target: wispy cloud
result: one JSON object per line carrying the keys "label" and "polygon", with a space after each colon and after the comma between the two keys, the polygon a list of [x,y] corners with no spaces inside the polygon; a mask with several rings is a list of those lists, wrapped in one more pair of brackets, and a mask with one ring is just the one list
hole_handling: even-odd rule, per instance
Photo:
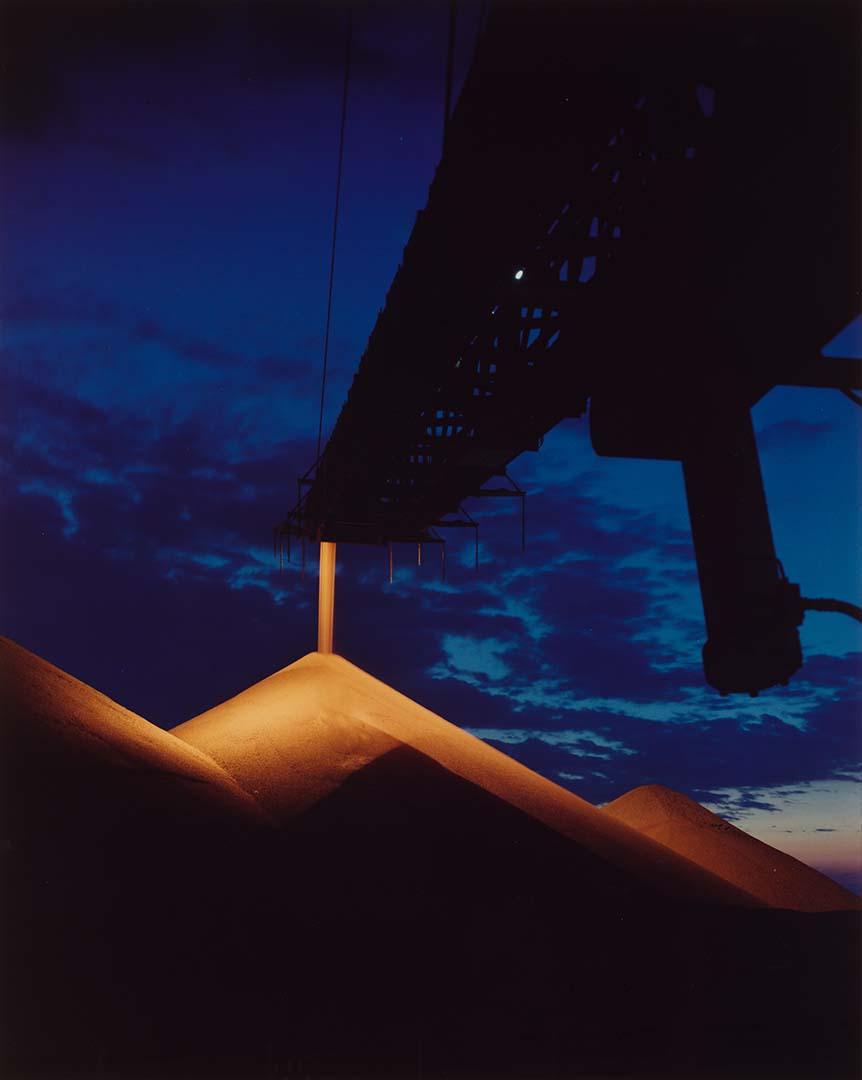
{"label": "wispy cloud", "polygon": [[834,430],[834,424],[830,421],[811,421],[800,418],[791,418],[768,425],[757,433],[757,441],[759,449],[764,452],[784,449],[790,445],[797,447],[812,445]]}
{"label": "wispy cloud", "polygon": [[604,760],[610,760],[618,754],[635,755],[637,751],[593,731],[587,730],[566,729],[557,731],[540,731],[520,729],[468,728],[467,730],[479,738],[507,746],[516,746],[534,739],[553,747],[558,747],[574,757],[587,756]]}

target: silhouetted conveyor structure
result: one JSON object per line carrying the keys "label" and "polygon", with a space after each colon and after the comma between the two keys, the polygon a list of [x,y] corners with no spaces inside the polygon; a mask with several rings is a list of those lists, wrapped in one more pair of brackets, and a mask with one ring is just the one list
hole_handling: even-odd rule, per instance
{"label": "silhouetted conveyor structure", "polygon": [[563,6],[495,5],[449,126],[442,158],[328,444],[302,482],[299,501],[279,529],[282,536],[373,544],[440,540],[437,526],[463,521],[459,508],[562,419],[589,413],[592,443],[598,454],[682,461],[709,637],[703,653],[708,681],[722,691],[755,691],[788,679],[799,665],[800,591],[786,580],[775,555],[749,410],[775,384],[860,388],[860,363],[821,357],[820,350],[859,309],[859,16],[854,4],[627,4],[574,1]]}

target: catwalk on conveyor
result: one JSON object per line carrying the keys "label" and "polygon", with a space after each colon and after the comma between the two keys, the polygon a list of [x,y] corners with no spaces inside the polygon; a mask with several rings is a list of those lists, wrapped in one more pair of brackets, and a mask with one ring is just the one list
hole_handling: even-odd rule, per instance
{"label": "catwalk on conveyor", "polygon": [[300,498],[277,530],[280,537],[351,543],[439,542],[438,527],[462,521],[460,507],[563,419],[587,414],[597,454],[682,462],[707,628],[704,662],[707,681],[722,692],[754,692],[787,681],[802,662],[797,628],[805,607],[776,557],[750,417],[750,408],[775,385],[862,388],[860,362],[822,357],[819,351],[855,316],[860,297],[859,12],[855,5],[831,0],[815,5],[640,3],[625,6],[582,0],[568,5],[494,4],[447,132],[444,152],[334,429],[319,459],[300,483]]}

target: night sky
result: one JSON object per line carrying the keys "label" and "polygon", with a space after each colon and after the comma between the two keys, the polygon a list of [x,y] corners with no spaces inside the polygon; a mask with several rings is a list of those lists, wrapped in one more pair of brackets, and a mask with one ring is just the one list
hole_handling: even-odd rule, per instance
{"label": "night sky", "polygon": [[[314,459],[347,9],[335,6],[128,3],[4,4],[2,369],[3,633],[154,722],[169,729],[315,648],[316,555],[279,573],[272,556],[271,531],[295,498],[296,478]],[[704,684],[700,659],[704,632],[680,468],[674,464],[598,459],[591,451],[585,421],[570,421],[510,469],[527,492],[528,548],[522,555],[517,506],[491,499],[468,507],[481,522],[481,566],[474,572],[471,534],[450,541],[446,583],[433,550],[417,569],[414,548],[396,549],[395,583],[389,585],[384,549],[340,549],[335,649],[393,686],[593,802],[604,802],[641,783],[658,782],[688,793],[751,832],[860,888],[862,627],[838,615],[809,613],[801,631],[806,664],[788,688],[723,700]],[[326,414],[331,428],[429,185],[441,146],[448,5],[377,4],[356,8]],[[754,412],[778,555],[805,595],[860,601],[859,409],[834,390],[777,389]],[[481,8],[459,4],[456,83],[469,63]],[[859,320],[829,348],[837,355],[860,355]]]}

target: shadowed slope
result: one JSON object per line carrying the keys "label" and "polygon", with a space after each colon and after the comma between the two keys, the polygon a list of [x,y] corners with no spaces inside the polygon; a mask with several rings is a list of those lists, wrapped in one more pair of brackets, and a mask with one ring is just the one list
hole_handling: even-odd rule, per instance
{"label": "shadowed slope", "polygon": [[704,902],[757,905],[751,896],[645,837],[414,702],[337,655],[312,653],[218,706],[173,729],[173,734],[211,755],[283,823],[337,789],[354,772],[397,747],[408,746],[573,841],[606,862],[635,876],[640,884],[664,894]]}
{"label": "shadowed slope", "polygon": [[[659,1076],[844,1077],[857,1056],[858,922],[852,914],[811,915],[693,901],[694,886],[717,880],[663,847],[553,786],[340,660],[299,662],[301,694],[284,672],[234,699],[211,732],[204,716],[186,727],[215,736],[220,754],[280,817],[277,827],[262,827],[254,804],[221,797],[221,769],[161,731],[21,650],[6,646],[4,773],[12,780],[4,856],[2,1074],[17,1078],[269,1078],[288,1075],[360,1077]],[[659,894],[666,874],[682,901]]]}
{"label": "shadowed slope", "polygon": [[[233,925],[221,925],[213,896],[226,895],[247,838],[274,832],[265,811],[210,758],[14,643],[0,639],[0,857],[2,861],[2,1010],[0,1014],[0,1072],[9,1077],[113,1075],[107,1063],[168,1032],[180,997],[192,995],[216,1008],[217,961],[210,944],[220,936],[230,943]],[[174,908],[186,914],[179,921],[167,917]]]}
{"label": "shadowed slope", "polygon": [[604,807],[605,812],[727,880],[738,884],[772,907],[801,911],[860,910],[862,901],[816,870],[747,834],[686,796],[660,785],[645,785],[626,793]]}
{"label": "shadowed slope", "polygon": [[97,691],[7,639],[0,639],[0,696],[4,763],[9,763],[2,793],[9,811],[17,798],[25,801],[30,826],[44,816],[50,823],[77,813],[104,818],[107,792],[123,793],[114,814],[137,802],[143,807],[159,807],[206,818],[215,814],[228,819],[266,821],[266,813],[223,769],[202,752],[129,711]]}
{"label": "shadowed slope", "polygon": [[[841,1057],[854,1022],[847,978],[836,979],[835,959],[856,945],[848,923],[810,925],[786,912],[675,902],[639,886],[627,870],[616,867],[408,745],[399,745],[358,770],[327,796],[285,825],[294,870],[302,867],[301,886],[286,908],[280,892],[278,918],[303,925],[283,961],[303,973],[302,992],[282,1002],[301,1034],[304,1056],[318,1062],[322,1076],[335,1072],[345,1047],[361,1061],[368,1053],[398,1076],[446,1076],[454,1061],[463,1077],[596,1075],[715,1076],[726,1062],[745,1063],[751,1077],[806,1075],[805,1062],[818,1061],[817,1076],[830,1075],[830,1054]],[[799,982],[814,977],[822,990],[806,1002]]]}

